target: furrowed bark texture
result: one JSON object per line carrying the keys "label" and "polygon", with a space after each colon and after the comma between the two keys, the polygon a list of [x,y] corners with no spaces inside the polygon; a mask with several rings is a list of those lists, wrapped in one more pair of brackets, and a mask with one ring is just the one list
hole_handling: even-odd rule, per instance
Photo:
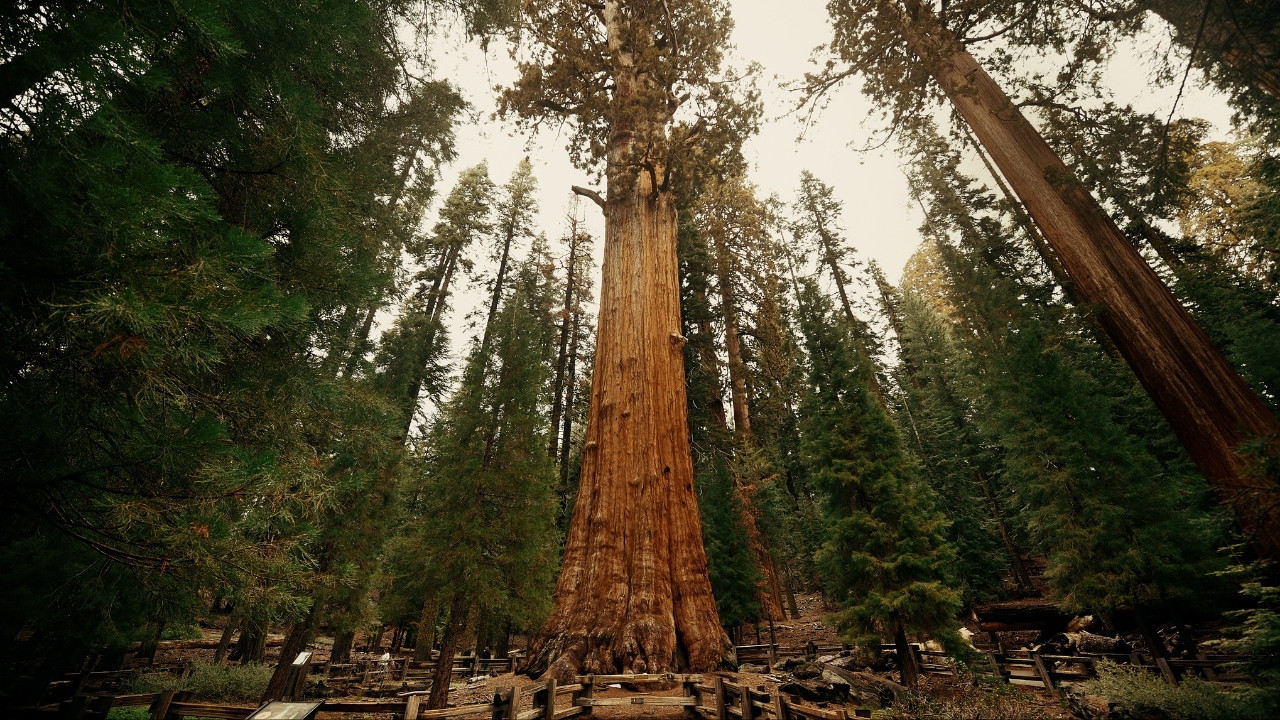
{"label": "furrowed bark texture", "polygon": [[[723,661],[728,640],[720,626],[707,574],[696,500],[687,421],[675,246],[676,214],[670,192],[649,193],[646,182],[637,182],[631,192],[611,193],[607,205],[596,357],[580,484],[556,592],[556,608],[532,654],[532,669],[566,681],[575,673],[655,673],[684,667],[709,670]],[[678,655],[678,646],[687,654],[687,664]]]}
{"label": "furrowed bark texture", "polygon": [[1262,557],[1280,556],[1280,496],[1274,478],[1253,476],[1236,448],[1250,437],[1280,438],[1279,423],[1086,190],[987,73],[930,11],[916,0],[908,0],[906,13],[887,1],[881,5],[898,16],[908,45],[925,63],[1028,210],[1077,287],[1083,301],[1096,308],[1100,322],[1207,479],[1220,501],[1232,508],[1238,522]]}
{"label": "furrowed bark texture", "polygon": [[679,669],[710,670],[728,659],[729,640],[720,625],[708,575],[693,480],[684,373],[676,246],[677,220],[672,191],[654,184],[664,174],[653,158],[641,157],[637,136],[657,137],[668,118],[651,116],[635,99],[652,77],[634,63],[630,50],[622,45],[620,4],[610,0],[603,11],[611,49],[615,87],[608,151],[608,184],[595,365],[578,495],[566,542],[551,618],[531,648],[529,671],[567,682],[574,674],[657,673]]}

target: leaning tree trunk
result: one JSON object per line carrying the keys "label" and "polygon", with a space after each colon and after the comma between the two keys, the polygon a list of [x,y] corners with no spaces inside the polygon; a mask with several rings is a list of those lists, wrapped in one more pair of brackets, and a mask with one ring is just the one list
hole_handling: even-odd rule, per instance
{"label": "leaning tree trunk", "polygon": [[908,0],[906,12],[887,0],[881,6],[897,18],[910,49],[922,59],[1027,208],[1073,280],[1084,301],[1097,308],[1100,322],[1205,476],[1221,502],[1234,509],[1236,519],[1262,557],[1280,556],[1280,498],[1274,478],[1257,476],[1239,450],[1241,443],[1257,436],[1273,443],[1280,434],[1280,424],[1109,218],[994,81],[931,12],[917,0]]}
{"label": "leaning tree trunk", "polygon": [[608,151],[607,200],[599,200],[605,215],[605,241],[591,398],[577,501],[566,540],[553,613],[531,649],[529,671],[565,680],[580,672],[599,674],[662,672],[684,668],[710,670],[728,659],[729,640],[721,627],[709,580],[695,494],[685,391],[676,247],[677,219],[672,191],[656,181],[666,173],[656,158],[647,158],[647,169],[640,168],[638,137],[659,138],[666,118],[640,115],[659,112],[637,100],[653,81],[624,46],[621,8],[616,0],[608,0],[603,11],[612,57],[615,85]]}
{"label": "leaning tree trunk", "polygon": [[313,603],[305,617],[293,625],[281,648],[281,653],[276,666],[261,698],[261,702],[281,699],[285,694],[292,664],[299,653],[303,652],[311,640],[313,635],[317,603]]}

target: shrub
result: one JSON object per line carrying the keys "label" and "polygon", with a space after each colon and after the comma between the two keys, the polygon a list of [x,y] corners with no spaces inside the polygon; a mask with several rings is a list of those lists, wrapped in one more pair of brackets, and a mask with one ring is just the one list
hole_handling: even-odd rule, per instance
{"label": "shrub", "polygon": [[192,692],[192,699],[200,701],[231,702],[244,701],[257,702],[264,691],[273,671],[271,667],[256,665],[217,666],[206,664],[196,664],[189,675],[185,678],[167,673],[145,673],[134,678],[129,684],[129,691],[139,693],[153,693],[171,690]]}
{"label": "shrub", "polygon": [[1087,692],[1098,695],[1132,712],[1158,712],[1173,720],[1265,720],[1274,717],[1275,708],[1259,688],[1233,689],[1209,683],[1194,677],[1187,678],[1177,686],[1168,685],[1160,676],[1141,668],[1104,661],[1097,664],[1098,678],[1086,685]]}

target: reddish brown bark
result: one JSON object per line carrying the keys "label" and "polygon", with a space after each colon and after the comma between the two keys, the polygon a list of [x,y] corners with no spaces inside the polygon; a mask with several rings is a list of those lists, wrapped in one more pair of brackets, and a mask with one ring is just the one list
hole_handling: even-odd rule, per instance
{"label": "reddish brown bark", "polygon": [[469,611],[469,606],[464,593],[459,592],[453,597],[450,608],[450,613],[442,640],[440,654],[432,678],[431,691],[426,703],[427,709],[441,709],[446,707],[452,675],[453,660],[466,629]]}
{"label": "reddish brown bark", "polygon": [[655,190],[643,174],[625,189],[611,181],[606,220],[596,355],[580,485],[557,586],[555,611],[531,651],[531,670],[566,680],[575,673],[660,672],[679,668],[710,669],[724,661],[729,640],[721,628],[708,578],[693,481],[686,408],[676,255],[676,215],[671,193]]}
{"label": "reddish brown bark", "polygon": [[721,298],[721,308],[725,324],[726,348],[730,378],[731,398],[735,433],[744,439],[749,438],[751,433],[749,409],[746,390],[747,368],[742,358],[737,307],[737,300],[729,250],[723,233],[716,233],[713,239],[715,247],[719,293]]}
{"label": "reddish brown bark", "polygon": [[1280,496],[1274,478],[1254,477],[1237,447],[1250,437],[1280,438],[1280,424],[1217,349],[1108,216],[998,86],[948,30],[917,0],[909,0],[907,14],[888,1],[881,6],[898,17],[909,47],[927,66],[1036,222],[1086,303],[1097,308],[1100,322],[1207,479],[1220,501],[1232,508],[1239,523],[1261,556],[1280,556]]}
{"label": "reddish brown bark", "polygon": [[761,609],[761,619],[770,621],[786,619],[782,606],[781,592],[771,554],[758,527],[756,506],[754,501],[755,487],[745,483],[735,482],[735,491],[743,507],[742,515],[753,562],[760,571],[761,578],[757,588],[757,599]]}
{"label": "reddish brown bark", "polygon": [[642,673],[684,669],[710,670],[728,659],[729,640],[720,625],[710,585],[693,482],[684,376],[676,244],[676,211],[671,190],[657,183],[666,173],[657,158],[644,158],[638,136],[660,140],[665,119],[636,100],[651,85],[652,76],[639,67],[623,42],[621,8],[612,0],[604,8],[615,84],[608,150],[608,199],[604,201],[605,234],[596,349],[590,405],[578,495],[565,546],[552,615],[531,650],[528,671],[566,680],[576,673]]}

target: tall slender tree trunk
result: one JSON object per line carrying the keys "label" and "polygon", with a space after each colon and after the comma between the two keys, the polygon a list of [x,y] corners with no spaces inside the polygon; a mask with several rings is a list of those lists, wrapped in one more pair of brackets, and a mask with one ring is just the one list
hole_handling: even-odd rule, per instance
{"label": "tall slender tree trunk", "polygon": [[742,358],[737,307],[737,301],[729,252],[725,237],[718,233],[714,239],[717,268],[717,278],[725,327],[726,349],[728,360],[731,394],[735,431],[741,438],[749,438],[751,433],[749,407],[747,397],[747,368]]}
{"label": "tall slender tree trunk", "polygon": [[[428,316],[431,335],[424,341],[427,346],[436,341],[435,329],[445,307],[452,277],[458,263],[458,258],[462,248],[458,243],[447,249],[439,267],[424,311]],[[415,368],[416,375],[410,385],[406,401],[408,411],[404,420],[402,434],[407,437],[413,422],[425,379],[426,367]]]}
{"label": "tall slender tree trunk", "polygon": [[514,239],[515,226],[509,226],[503,237],[503,243],[498,266],[495,275],[494,285],[490,300],[490,304],[482,338],[481,346],[486,349],[489,345],[492,331],[493,321],[496,315],[501,301],[502,291],[509,262],[509,257],[511,245]]}
{"label": "tall slender tree trunk", "polygon": [[[574,301],[575,279],[579,239],[578,230],[578,219],[576,213],[572,216],[569,237],[569,253],[566,266],[565,298],[556,365],[556,373],[553,385],[553,398],[549,454],[554,460],[557,456],[561,414],[564,410],[565,378],[568,361],[570,333],[575,327],[574,316]],[[560,458],[560,462],[563,466],[566,458]]]}
{"label": "tall slender tree trunk", "polygon": [[219,643],[215,651],[213,662],[213,666],[221,666],[226,659],[230,646],[231,640],[236,629],[240,624],[240,620],[238,616],[233,614],[228,620],[220,637]]}
{"label": "tall slender tree trunk", "polygon": [[894,630],[895,651],[899,665],[901,684],[906,687],[913,690],[918,686],[919,668],[916,662],[916,656],[908,641],[903,624],[899,621],[895,621]]}
{"label": "tall slender tree trunk", "polygon": [[424,604],[418,623],[418,629],[413,660],[421,662],[430,660],[433,646],[435,642],[436,628],[436,621],[439,610],[437,602],[433,600],[426,600]]}
{"label": "tall slender tree trunk", "polygon": [[801,616],[795,597],[795,580],[794,573],[791,569],[789,564],[784,564],[785,575],[786,581],[784,587],[787,607],[792,619],[799,619]]}
{"label": "tall slender tree trunk", "polygon": [[1027,208],[1076,285],[1084,301],[1098,308],[1102,325],[1207,478],[1220,501],[1234,509],[1236,519],[1262,557],[1280,556],[1280,496],[1274,478],[1257,476],[1239,451],[1240,443],[1259,436],[1273,445],[1280,436],[1280,424],[1118,229],[1003,92],[958,41],[919,0],[907,0],[905,13],[895,2],[881,0],[885,11],[897,19],[909,46],[924,62]]}
{"label": "tall slender tree trunk", "polygon": [[560,486],[563,488],[567,485],[569,469],[569,453],[571,444],[577,380],[577,356],[579,351],[578,338],[582,310],[578,309],[573,313],[565,392],[559,463]]}
{"label": "tall slender tree trunk", "polygon": [[450,607],[450,614],[442,640],[440,654],[432,679],[432,684],[427,703],[427,709],[442,709],[447,705],[449,687],[451,682],[453,660],[461,640],[465,633],[470,609],[465,594],[460,592],[453,597]]}
{"label": "tall slender tree trunk", "polygon": [[1020,588],[1025,592],[1030,593],[1033,589],[1031,578],[1020,550],[1014,542],[1000,507],[990,487],[990,483],[985,473],[980,470],[976,470],[975,475],[987,501],[990,513],[995,521],[1003,543],[1014,565],[1015,577]]}
{"label": "tall slender tree trunk", "polygon": [[608,155],[605,239],[592,392],[580,484],[555,595],[555,609],[530,653],[530,670],[563,680],[581,672],[597,674],[662,672],[682,668],[709,670],[728,660],[729,640],[720,624],[710,584],[695,494],[686,401],[676,248],[677,219],[673,193],[655,182],[666,174],[656,159],[647,157],[648,168],[638,167],[636,133],[652,136],[665,118],[635,116],[654,109],[635,102],[642,85],[653,80],[623,46],[620,0],[607,0],[603,12],[614,69],[614,93]]}

